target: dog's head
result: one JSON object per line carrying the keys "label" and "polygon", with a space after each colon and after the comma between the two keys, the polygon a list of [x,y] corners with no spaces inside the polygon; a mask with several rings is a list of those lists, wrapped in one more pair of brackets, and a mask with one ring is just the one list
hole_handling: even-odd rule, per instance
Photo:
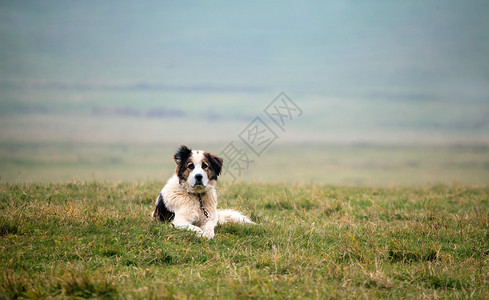
{"label": "dog's head", "polygon": [[177,151],[174,156],[174,159],[177,165],[176,169],[176,173],[181,184],[185,186],[190,192],[204,192],[206,187],[210,186],[214,186],[221,171],[223,162],[222,158],[207,152],[199,150],[192,150],[183,144]]}

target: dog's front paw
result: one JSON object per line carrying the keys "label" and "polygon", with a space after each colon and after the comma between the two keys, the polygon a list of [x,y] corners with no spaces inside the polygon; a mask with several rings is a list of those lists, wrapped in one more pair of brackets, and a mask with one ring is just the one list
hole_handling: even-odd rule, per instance
{"label": "dog's front paw", "polygon": [[198,236],[208,238],[206,239],[210,239],[209,240],[214,238],[215,236],[214,232],[212,231],[202,231],[201,233],[197,233]]}

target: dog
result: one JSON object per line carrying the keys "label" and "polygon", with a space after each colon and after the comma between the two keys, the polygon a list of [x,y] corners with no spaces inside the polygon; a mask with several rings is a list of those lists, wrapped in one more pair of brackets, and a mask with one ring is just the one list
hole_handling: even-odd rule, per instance
{"label": "dog", "polygon": [[235,210],[230,209],[220,210],[217,209],[217,194],[215,189],[223,164],[223,159],[216,155],[200,150],[192,150],[183,144],[174,155],[174,160],[176,164],[176,169],[175,173],[167,182],[156,199],[155,208],[152,214],[153,218],[165,222],[171,222],[175,228],[193,231],[199,236],[205,237],[211,240],[215,235],[214,230],[217,225],[231,222],[245,224],[255,224],[250,218]]}

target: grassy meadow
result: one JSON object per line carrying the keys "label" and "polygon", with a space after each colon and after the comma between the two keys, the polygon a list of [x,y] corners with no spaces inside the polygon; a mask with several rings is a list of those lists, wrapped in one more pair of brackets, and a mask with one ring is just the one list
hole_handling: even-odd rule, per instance
{"label": "grassy meadow", "polygon": [[[489,299],[489,34],[488,1],[313,1],[306,3],[247,2],[245,7],[229,1],[221,5],[128,1],[0,1],[0,299],[332,299],[414,299]],[[181,144],[219,154],[232,142],[248,154],[251,163],[236,180],[223,173],[218,186],[219,208],[238,208],[256,222],[256,226],[218,225],[215,239],[207,240],[150,219],[156,195],[175,170],[172,156]],[[244,135],[257,146],[273,141],[263,153],[246,148]],[[264,136],[252,124],[264,124]],[[224,167],[232,166],[231,159],[225,159]]]}
{"label": "grassy meadow", "polygon": [[146,299],[179,298],[200,299],[204,297],[221,298],[422,298],[471,298],[487,299],[489,295],[489,190],[488,186],[438,185],[419,187],[354,187],[307,184],[219,183],[220,208],[232,207],[242,210],[259,224],[255,226],[222,225],[217,228],[216,238],[209,241],[150,219],[153,201],[162,183],[153,181],[141,183],[105,183],[92,181],[51,184],[1,184],[0,192],[0,298],[123,298]]}
{"label": "grassy meadow", "polygon": [[4,93],[0,107],[0,299],[41,298],[200,299],[204,297],[219,298],[469,298],[489,298],[489,152],[485,103],[460,106],[428,101],[423,103],[326,99],[298,101],[305,114],[283,132],[277,131],[279,139],[260,155],[234,183],[228,175],[222,175],[218,190],[220,208],[236,208],[251,216],[258,226],[223,225],[217,228],[216,239],[209,241],[150,219],[154,199],[168,177],[174,172],[173,153],[180,144],[218,153],[257,116],[264,117],[262,110],[275,94],[232,107],[221,94],[215,100],[203,99],[207,106],[190,106],[195,95],[181,101],[160,101],[161,92],[117,92],[82,90],[27,90],[22,93]]}

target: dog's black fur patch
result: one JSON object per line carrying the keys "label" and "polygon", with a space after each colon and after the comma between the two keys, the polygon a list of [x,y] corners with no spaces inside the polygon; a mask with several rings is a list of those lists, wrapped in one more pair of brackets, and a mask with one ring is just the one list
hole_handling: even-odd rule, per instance
{"label": "dog's black fur patch", "polygon": [[163,196],[160,194],[157,201],[156,207],[154,212],[160,221],[165,222],[170,222],[174,219],[175,215],[173,212],[169,211],[164,202]]}
{"label": "dog's black fur patch", "polygon": [[193,151],[186,146],[182,144],[174,155],[174,159],[177,164],[179,164],[182,162],[186,161],[190,156],[192,152]]}
{"label": "dog's black fur patch", "polygon": [[184,173],[186,169],[186,164],[192,153],[192,150],[187,147],[188,146],[182,145],[180,147],[174,155],[174,159],[177,166],[176,172],[178,177],[179,177],[180,181],[183,181],[187,179],[185,178],[184,177]]}

